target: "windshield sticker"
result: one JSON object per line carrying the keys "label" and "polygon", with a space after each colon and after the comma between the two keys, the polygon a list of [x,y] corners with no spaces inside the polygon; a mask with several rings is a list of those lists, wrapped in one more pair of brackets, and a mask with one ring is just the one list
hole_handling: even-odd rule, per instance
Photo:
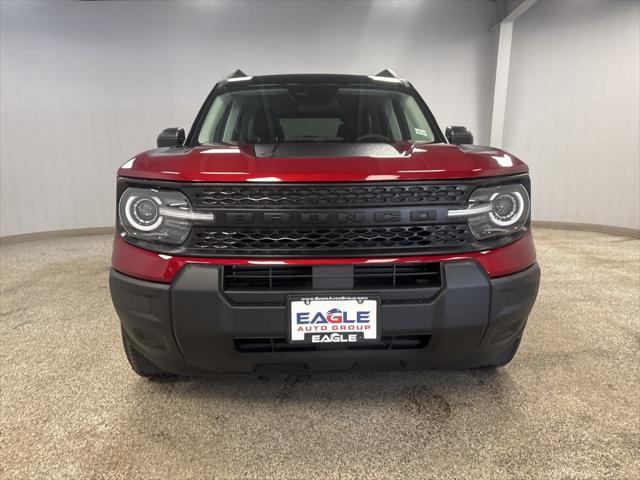
{"label": "windshield sticker", "polygon": [[418,135],[426,137],[428,136],[427,131],[423,129],[418,128],[414,128],[415,133]]}

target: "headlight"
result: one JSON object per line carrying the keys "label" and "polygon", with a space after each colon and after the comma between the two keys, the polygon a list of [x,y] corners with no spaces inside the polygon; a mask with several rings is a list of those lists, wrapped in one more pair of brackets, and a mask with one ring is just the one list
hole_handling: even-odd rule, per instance
{"label": "headlight", "polygon": [[476,189],[469,198],[469,204],[466,209],[454,210],[449,210],[448,218],[468,218],[470,230],[476,239],[481,240],[512,234],[522,229],[528,221],[530,209],[530,201],[528,193],[524,186],[517,184]]}
{"label": "headlight", "polygon": [[118,210],[119,221],[127,234],[138,239],[176,245],[183,243],[189,234],[193,221],[213,221],[213,213],[205,213],[193,212],[187,199],[183,194],[177,191],[139,188],[128,188],[122,195],[119,201]]}

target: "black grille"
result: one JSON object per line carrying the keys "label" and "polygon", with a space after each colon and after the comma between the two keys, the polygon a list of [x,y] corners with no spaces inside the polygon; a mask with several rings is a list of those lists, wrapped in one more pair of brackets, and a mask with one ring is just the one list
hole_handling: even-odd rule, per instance
{"label": "black grille", "polygon": [[291,290],[295,289],[302,290],[312,288],[312,266],[306,266],[284,267],[283,266],[271,267],[236,266],[224,266],[224,290],[252,290],[257,289],[262,290],[266,289],[270,290],[283,288]]}
{"label": "black grille", "polygon": [[[231,265],[224,267],[224,290],[229,291],[260,290],[272,290],[285,289],[289,291],[309,290],[313,288],[313,266],[245,266]],[[441,286],[441,271],[439,262],[424,263],[364,265],[353,265],[353,286],[360,289],[377,288],[428,288]]]}
{"label": "black grille", "polygon": [[430,335],[396,335],[394,336],[383,336],[377,341],[369,341],[365,343],[337,344],[324,344],[320,345],[310,344],[292,344],[287,342],[286,338],[280,337],[238,338],[234,339],[235,347],[237,351],[245,353],[301,352],[335,349],[346,350],[389,350],[412,349],[414,350],[426,348],[429,342]]}
{"label": "black grille", "polygon": [[354,266],[354,286],[366,288],[371,287],[387,288],[391,287],[400,288],[410,288],[441,287],[441,273],[440,264],[436,262],[429,263],[403,264],[358,265]]}
{"label": "black grille", "polygon": [[470,233],[467,224],[444,224],[438,225],[388,226],[353,228],[311,229],[265,229],[194,228],[186,247],[195,253],[208,254],[269,255],[302,256],[309,255],[313,256],[330,254],[335,255],[362,255],[370,253],[410,253],[432,248],[453,248],[463,246],[471,242]]}
{"label": "black grille", "polygon": [[398,183],[370,185],[363,184],[351,185],[347,184],[335,185],[262,185],[258,186],[233,184],[197,186],[184,189],[195,209],[207,209],[224,207],[261,208],[298,208],[302,206],[325,207],[347,206],[353,207],[421,205],[460,204],[465,202],[473,187],[467,184]]}
{"label": "black grille", "polygon": [[466,222],[458,224],[448,223],[445,210],[450,207],[465,205],[477,183],[472,181],[444,182],[411,182],[266,184],[190,184],[181,188],[196,210],[213,212],[216,220],[213,225],[195,224],[189,238],[181,248],[180,254],[199,256],[326,257],[338,256],[422,254],[428,252],[446,252],[467,251],[474,242]]}

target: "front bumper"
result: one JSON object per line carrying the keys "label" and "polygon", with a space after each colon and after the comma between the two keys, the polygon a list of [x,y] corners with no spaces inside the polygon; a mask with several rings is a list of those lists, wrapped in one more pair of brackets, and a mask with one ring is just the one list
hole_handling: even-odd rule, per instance
{"label": "front bumper", "polygon": [[[336,370],[379,368],[470,368],[491,363],[521,335],[537,295],[540,273],[536,263],[521,272],[498,278],[490,278],[480,264],[473,260],[442,262],[442,288],[413,288],[410,295],[395,288],[365,292],[381,296],[380,320],[381,336],[389,338],[428,338],[416,348],[356,350],[337,349],[306,351],[248,351],[238,348],[244,340],[266,339],[275,346],[287,333],[287,306],[282,300],[282,294],[229,296],[222,288],[222,266],[195,264],[184,266],[170,284],[157,283],[133,278],[112,269],[110,279],[112,300],[125,330],[141,353],[159,367],[167,371],[185,375],[224,372]],[[347,295],[354,292],[333,289],[307,291],[313,295],[336,294]],[[306,294],[296,290],[295,295]]]}

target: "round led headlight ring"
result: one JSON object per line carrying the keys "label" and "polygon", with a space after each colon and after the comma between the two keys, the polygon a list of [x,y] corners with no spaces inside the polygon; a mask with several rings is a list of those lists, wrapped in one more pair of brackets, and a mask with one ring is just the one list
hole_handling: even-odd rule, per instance
{"label": "round led headlight ring", "polygon": [[132,212],[137,221],[141,224],[148,225],[153,224],[157,219],[159,215],[159,211],[158,206],[152,199],[142,198],[135,201],[132,206]]}
{"label": "round led headlight ring", "polygon": [[160,214],[159,208],[161,204],[160,199],[155,197],[145,197],[131,196],[127,201],[125,207],[125,214],[128,221],[132,226],[141,231],[153,231],[162,223],[163,218]]}
{"label": "round led headlight ring", "polygon": [[491,199],[492,205],[489,215],[493,223],[499,226],[509,226],[515,224],[523,215],[525,203],[523,198],[520,192],[514,191],[512,192],[495,194]]}

